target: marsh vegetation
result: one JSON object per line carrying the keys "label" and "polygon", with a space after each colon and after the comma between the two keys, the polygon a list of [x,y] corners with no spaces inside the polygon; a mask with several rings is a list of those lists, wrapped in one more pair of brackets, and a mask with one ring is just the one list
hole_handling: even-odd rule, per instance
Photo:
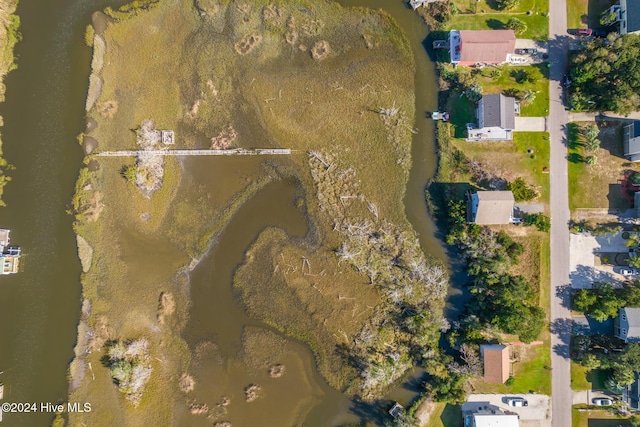
{"label": "marsh vegetation", "polygon": [[[94,249],[90,270],[83,275],[83,295],[93,304],[86,321],[91,338],[85,364],[92,366],[96,381],[86,376],[71,397],[105,402],[92,414],[72,415],[73,421],[98,417],[115,424],[125,419],[142,424],[205,415],[215,422],[251,423],[282,397],[272,391],[283,387],[308,391],[306,395],[290,397],[291,403],[272,422],[287,426],[301,420],[317,400],[313,392],[315,371],[301,362],[293,337],[311,348],[319,372],[333,388],[367,399],[375,399],[419,361],[436,355],[446,287],[445,268],[423,253],[404,212],[403,197],[409,169],[414,112],[414,62],[407,41],[393,20],[382,12],[342,8],[333,2],[296,0],[285,2],[196,1],[194,5],[176,0],[167,0],[107,11],[107,30],[94,32],[94,58],[87,105],[89,117],[98,124],[88,133],[100,150],[132,149],[137,139],[131,131],[150,118],[157,127],[176,131],[176,148],[227,147],[282,147],[296,150],[289,159],[217,159],[210,168],[186,159],[165,158],[161,186],[145,195],[127,181],[140,182],[140,163],[88,156],[90,166],[81,171],[73,202],[76,232]],[[233,272],[233,292],[254,326],[235,337],[201,335],[187,328],[191,304],[190,273],[245,203],[272,182],[287,179],[297,184],[296,209],[304,214],[308,233],[296,238],[266,222],[252,242],[240,267]],[[110,383],[108,370],[95,362],[107,352],[107,341],[138,337],[148,340],[151,374],[137,409],[123,401]],[[245,397],[228,406],[227,393],[242,394],[248,386]],[[269,327],[265,333],[255,323]]]}

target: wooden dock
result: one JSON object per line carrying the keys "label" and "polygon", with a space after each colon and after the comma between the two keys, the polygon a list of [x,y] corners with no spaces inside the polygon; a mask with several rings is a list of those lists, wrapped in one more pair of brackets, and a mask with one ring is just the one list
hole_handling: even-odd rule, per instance
{"label": "wooden dock", "polygon": [[166,150],[133,150],[111,151],[107,151],[96,153],[97,156],[106,157],[136,157],[141,155],[170,156],[217,156],[240,155],[248,156],[249,155],[291,155],[292,149],[245,149],[239,148],[237,149],[227,149],[223,150],[207,149],[188,149]]}

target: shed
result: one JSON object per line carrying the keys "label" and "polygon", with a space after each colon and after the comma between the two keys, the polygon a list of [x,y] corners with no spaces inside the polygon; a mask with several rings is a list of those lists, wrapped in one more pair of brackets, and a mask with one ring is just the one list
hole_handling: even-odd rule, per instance
{"label": "shed", "polygon": [[480,347],[484,365],[484,378],[487,383],[497,383],[501,384],[506,382],[510,375],[510,366],[509,347],[504,345],[495,345],[485,344]]}

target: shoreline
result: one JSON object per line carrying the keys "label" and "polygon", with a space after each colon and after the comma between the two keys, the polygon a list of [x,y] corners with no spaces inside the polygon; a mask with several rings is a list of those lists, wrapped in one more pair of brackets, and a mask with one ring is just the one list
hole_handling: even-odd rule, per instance
{"label": "shoreline", "polygon": [[[19,16],[15,14],[18,4],[18,0],[2,0],[0,6],[0,52],[4,52],[0,60],[0,103],[4,102],[4,97],[6,90],[4,83],[4,77],[11,71],[17,68],[16,59],[14,55],[14,49],[16,44],[23,39],[19,31],[20,21]],[[13,166],[9,164],[3,156],[2,145],[2,141],[0,137],[0,206],[6,206],[2,198],[5,185],[12,179],[6,173],[12,170]],[[3,120],[0,115],[0,128],[3,124]]]}

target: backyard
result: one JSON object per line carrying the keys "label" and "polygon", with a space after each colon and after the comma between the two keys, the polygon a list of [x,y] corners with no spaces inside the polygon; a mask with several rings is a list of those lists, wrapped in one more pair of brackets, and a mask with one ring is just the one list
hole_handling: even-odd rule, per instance
{"label": "backyard", "polygon": [[[623,192],[620,182],[626,171],[637,171],[638,167],[623,157],[622,134],[620,125],[615,122],[597,122],[599,129],[600,148],[591,152],[587,151],[584,145],[584,139],[578,130],[588,122],[579,123],[570,123],[568,129],[569,161],[568,172],[569,176],[570,206],[572,210],[580,208],[605,208],[611,210],[625,210],[632,206]],[[596,164],[586,165],[585,158],[591,154],[597,158]]]}
{"label": "backyard", "polygon": [[435,403],[435,407],[427,424],[421,427],[462,427],[462,413],[460,405],[454,405],[442,402],[437,403]]}
{"label": "backyard", "polygon": [[525,22],[527,26],[527,30],[523,33],[519,34],[519,38],[524,38],[538,40],[547,40],[548,36],[548,0],[522,0],[517,8],[507,11],[498,10],[496,0],[454,0],[459,13],[452,18],[447,29],[469,30],[492,29],[504,29],[507,21],[511,18],[515,17]]}
{"label": "backyard", "polygon": [[601,390],[605,388],[604,381],[606,378],[605,373],[599,369],[590,370],[578,363],[579,362],[571,361],[571,388],[576,391],[593,390]]}

